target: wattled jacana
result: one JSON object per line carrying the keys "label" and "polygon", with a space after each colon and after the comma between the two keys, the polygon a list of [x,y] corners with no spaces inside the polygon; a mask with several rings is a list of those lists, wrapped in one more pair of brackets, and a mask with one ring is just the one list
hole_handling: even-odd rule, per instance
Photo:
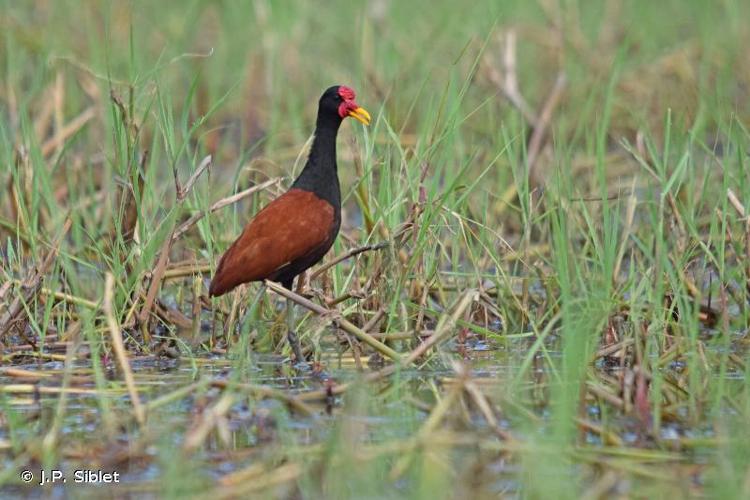
{"label": "wattled jacana", "polygon": [[[339,231],[341,220],[341,198],[336,159],[336,137],[343,119],[349,115],[367,126],[370,121],[370,113],[356,104],[354,90],[345,86],[334,86],[327,89],[320,98],[314,139],[306,165],[288,191],[268,204],[247,224],[239,237],[222,256],[210,285],[209,296],[221,296],[241,284],[266,279],[280,283],[291,291],[294,278],[321,260],[331,247]],[[288,339],[298,363],[304,361],[293,327],[292,306],[287,299]]]}

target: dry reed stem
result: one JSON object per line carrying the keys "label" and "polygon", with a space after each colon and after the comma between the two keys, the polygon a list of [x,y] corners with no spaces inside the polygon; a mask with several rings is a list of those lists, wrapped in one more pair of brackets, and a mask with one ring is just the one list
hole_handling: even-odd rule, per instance
{"label": "dry reed stem", "polygon": [[364,252],[376,250],[380,250],[387,247],[389,243],[387,242],[383,242],[379,243],[366,245],[354,248],[342,254],[335,257],[317,269],[315,271],[309,278],[312,281],[321,275],[327,270],[345,260]]}
{"label": "dry reed stem", "polygon": [[600,349],[595,353],[594,358],[595,359],[611,355],[621,350],[623,350],[635,343],[635,339],[630,338],[614,344],[604,347]]}
{"label": "dry reed stem", "polygon": [[180,237],[208,213],[211,213],[231,204],[235,203],[248,196],[254,193],[265,189],[280,182],[283,178],[277,177],[254,186],[243,191],[217,201],[209,207],[208,212],[200,212],[193,215],[186,221],[177,228],[172,237],[173,241]]}
{"label": "dry reed stem", "polygon": [[201,176],[203,172],[210,168],[212,164],[212,156],[210,155],[204,157],[186,183],[184,187],[180,185],[176,169],[174,171],[174,177],[176,189],[176,198],[178,202],[182,202],[188,195],[196,181]]}
{"label": "dry reed stem", "polygon": [[395,351],[381,342],[377,340],[341,316],[337,311],[328,309],[313,302],[269,280],[265,280],[264,283],[268,288],[290,300],[314,312],[318,315],[328,317],[338,325],[343,330],[353,335],[361,341],[369,345],[382,354],[388,357],[397,363],[401,363],[401,356]]}
{"label": "dry reed stem", "polygon": [[416,449],[421,446],[428,443],[428,439],[445,417],[449,410],[458,399],[463,389],[463,383],[452,386],[448,392],[435,406],[415,436],[409,440],[410,445],[401,457],[396,462],[392,468],[389,475],[390,479],[395,481],[404,474],[410,465],[413,459],[413,454]]}
{"label": "dry reed stem", "polygon": [[175,267],[166,270],[163,276],[163,280],[173,279],[177,279],[196,274],[204,274],[212,272],[212,266],[207,263],[205,264],[189,265],[185,266]]}
{"label": "dry reed stem", "polygon": [[[371,383],[391,375],[401,368],[410,365],[420,358],[432,347],[442,340],[449,331],[449,327],[455,325],[460,317],[464,314],[471,303],[476,300],[478,294],[477,290],[470,289],[458,300],[458,304],[451,315],[446,314],[441,318],[435,331],[428,339],[417,347],[407,356],[403,358],[401,364],[395,364],[387,366],[375,372],[370,373],[363,378],[363,382]],[[355,384],[350,382],[343,384],[338,384],[329,389],[319,390],[300,394],[298,398],[303,401],[323,400],[333,395],[342,394]]]}
{"label": "dry reed stem", "polygon": [[467,310],[470,305],[478,300],[479,294],[476,289],[470,289],[465,291],[451,315],[443,315],[439,321],[434,334],[412,351],[404,360],[405,365],[411,364],[418,359],[432,347],[441,341],[451,331],[451,327],[455,326],[458,320]]}
{"label": "dry reed stem", "polygon": [[216,428],[226,415],[235,401],[235,395],[225,392],[217,402],[202,412],[200,419],[196,426],[186,434],[182,447],[184,451],[191,452],[201,446],[212,429]]}
{"label": "dry reed stem", "polygon": [[114,284],[114,278],[111,273],[107,273],[105,279],[105,290],[103,308],[107,321],[114,350],[124,377],[125,381],[134,409],[135,416],[138,423],[142,426],[145,424],[145,413],[139,397],[132,373],[120,330],[116,320],[113,308]]}
{"label": "dry reed stem", "polygon": [[562,95],[567,83],[567,78],[563,72],[559,72],[553,87],[543,105],[537,121],[534,125],[533,131],[528,143],[527,150],[527,172],[532,186],[537,187],[544,184],[543,180],[537,173],[537,161],[543,147],[548,127],[555,109],[559,105]]}
{"label": "dry reed stem", "polygon": [[730,203],[738,213],[741,219],[743,219],[745,223],[745,232],[744,236],[745,240],[745,256],[744,254],[745,262],[745,273],[746,285],[745,287],[747,296],[750,296],[750,216],[746,210],[746,209],[738,197],[731,188],[728,188],[727,193]]}
{"label": "dry reed stem", "polygon": [[[4,384],[0,386],[0,393],[21,394],[33,394],[37,393],[42,394],[60,394],[64,392],[69,394],[102,396],[106,395],[115,396],[119,396],[123,391],[112,390],[102,391],[103,390],[75,387],[40,386],[36,384]],[[64,361],[66,356],[61,356],[60,361]]]}
{"label": "dry reed stem", "polygon": [[91,106],[78,115],[65,125],[51,138],[44,143],[41,147],[41,152],[44,157],[47,157],[56,150],[60,149],[66,140],[76,133],[92,119],[96,116],[96,106]]}
{"label": "dry reed stem", "polygon": [[75,354],[79,344],[78,342],[70,342],[67,346],[63,372],[62,387],[62,391],[58,399],[54,418],[51,427],[44,437],[42,443],[44,448],[47,452],[54,450],[55,446],[58,442],[60,431],[62,427],[67,405],[67,398],[69,394],[66,390],[70,385],[72,377],[71,372],[73,368],[73,363],[75,359]]}
{"label": "dry reed stem", "polygon": [[28,370],[19,368],[7,367],[0,367],[0,374],[4,376],[18,378],[42,379],[52,377],[55,376],[49,373],[32,370]]}
{"label": "dry reed stem", "polygon": [[27,277],[21,284],[21,291],[0,318],[0,338],[8,332],[23,309],[25,305],[39,292],[43,280],[45,276],[49,271],[57,256],[62,240],[69,230],[72,224],[72,218],[67,218],[64,223],[62,230],[38,268],[31,271]]}
{"label": "dry reed stem", "polygon": [[501,72],[492,64],[486,64],[488,78],[505,96],[508,100],[521,114],[527,122],[533,127],[537,121],[537,116],[527,102],[521,93],[518,82],[516,56],[516,45],[517,38],[515,30],[510,29],[504,34],[503,45],[503,50],[501,56]]}
{"label": "dry reed stem", "polygon": [[[138,220],[138,202],[136,199],[136,193],[142,197],[145,183],[145,170],[148,163],[149,151],[145,150],[141,156],[139,166],[134,174],[135,179],[129,179],[130,182],[121,186],[117,209],[123,208],[123,215],[120,226],[120,232],[123,242],[127,245],[134,241],[137,236],[136,232]],[[127,256],[123,255],[123,259]]]}
{"label": "dry reed stem", "polygon": [[[256,474],[252,467],[248,470],[244,469],[244,475],[230,476],[230,480],[222,481],[223,487],[215,490],[211,492],[210,497],[215,500],[240,498],[251,493],[267,489],[271,487],[297,480],[303,474],[303,467],[298,463],[292,462],[283,464],[273,469],[269,470],[264,468]],[[237,472],[242,474],[242,470]]]}
{"label": "dry reed stem", "polygon": [[637,177],[634,176],[628,198],[624,225],[622,230],[622,234],[620,246],[613,269],[611,280],[613,284],[617,283],[619,277],[623,259],[627,249],[627,244],[632,232],[637,204],[637,197],[635,196],[635,192]]}
{"label": "dry reed stem", "polygon": [[143,324],[145,329],[148,330],[148,321],[151,309],[162,282],[162,278],[165,272],[168,263],[169,253],[173,239],[172,241],[173,230],[163,243],[161,248],[159,257],[155,266],[151,273],[151,279],[144,303],[137,315],[138,321]]}
{"label": "dry reed stem", "polygon": [[315,417],[316,413],[312,408],[296,396],[274,388],[256,384],[242,383],[235,383],[228,381],[219,379],[208,382],[209,386],[225,389],[231,388],[235,390],[249,392],[255,396],[276,399],[285,403],[291,408],[303,414],[308,417]]}
{"label": "dry reed stem", "polygon": [[[151,280],[146,296],[145,301],[137,316],[138,321],[142,324],[142,328],[144,336],[148,343],[150,339],[148,328],[148,323],[149,315],[155,299],[156,295],[161,287],[162,279],[167,267],[169,255],[172,244],[175,240],[174,236],[175,232],[174,226],[169,235],[162,244],[158,260],[150,274]],[[190,177],[184,187],[181,186],[178,177],[176,168],[173,169],[177,203],[181,204],[189,194],[198,178],[212,165],[212,158],[209,154],[201,162]]]}

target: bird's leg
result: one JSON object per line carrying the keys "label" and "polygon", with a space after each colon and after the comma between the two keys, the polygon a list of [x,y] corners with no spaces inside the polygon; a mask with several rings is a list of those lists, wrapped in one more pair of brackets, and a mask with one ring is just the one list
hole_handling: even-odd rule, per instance
{"label": "bird's leg", "polygon": [[305,362],[295,329],[294,305],[291,300],[287,298],[286,301],[287,327],[287,338],[295,358],[296,364],[304,364]]}

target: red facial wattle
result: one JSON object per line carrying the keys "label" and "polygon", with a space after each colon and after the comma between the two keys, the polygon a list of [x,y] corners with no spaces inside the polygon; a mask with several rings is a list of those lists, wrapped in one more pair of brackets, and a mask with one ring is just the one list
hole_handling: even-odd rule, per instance
{"label": "red facial wattle", "polygon": [[348,116],[349,112],[359,107],[354,100],[345,100],[338,106],[338,113],[341,118],[344,118]]}
{"label": "red facial wattle", "polygon": [[338,92],[339,96],[345,101],[354,101],[356,96],[354,90],[349,87],[343,85],[338,87]]}
{"label": "red facial wattle", "polygon": [[338,114],[342,119],[350,116],[356,119],[365,125],[369,125],[370,121],[370,117],[369,113],[355,102],[355,93],[351,88],[344,86],[339,86],[338,93],[342,99],[342,103],[338,106]]}

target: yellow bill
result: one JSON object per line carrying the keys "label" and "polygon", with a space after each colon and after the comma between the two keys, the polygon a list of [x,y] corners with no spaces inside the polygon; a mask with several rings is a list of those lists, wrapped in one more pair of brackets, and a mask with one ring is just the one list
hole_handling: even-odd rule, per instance
{"label": "yellow bill", "polygon": [[370,124],[371,117],[368,111],[361,107],[358,107],[353,110],[349,111],[348,116],[354,118],[366,126]]}

